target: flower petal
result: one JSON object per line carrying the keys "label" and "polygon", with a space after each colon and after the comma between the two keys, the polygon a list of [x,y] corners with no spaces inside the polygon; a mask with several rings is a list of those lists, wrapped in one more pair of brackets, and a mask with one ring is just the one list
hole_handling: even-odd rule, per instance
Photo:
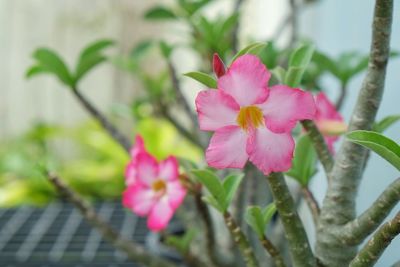
{"label": "flower petal", "polygon": [[127,165],[125,169],[125,183],[127,186],[130,185],[134,184],[136,180],[137,170],[137,165],[135,161],[130,161]]}
{"label": "flower petal", "polygon": [[291,166],[293,155],[294,145],[294,141],[290,133],[277,134],[272,132],[265,127],[261,127],[251,132],[247,144],[247,152],[249,155],[249,160],[266,175],[270,174],[272,172],[283,172],[289,170]]}
{"label": "flower petal", "polygon": [[123,193],[123,205],[128,208],[132,209],[133,212],[140,216],[146,216],[150,211],[156,202],[156,197],[153,191],[141,185],[137,185],[133,186],[129,186]]}
{"label": "flower petal", "polygon": [[329,100],[325,94],[321,92],[316,97],[316,109],[317,107],[316,116],[316,120],[334,120],[343,121],[343,117],[341,115],[336,109],[332,102]]}
{"label": "flower petal", "polygon": [[238,126],[227,126],[217,130],[211,138],[209,146],[206,151],[206,160],[209,166],[220,169],[225,168],[243,168],[248,158],[246,151],[247,134]]}
{"label": "flower petal", "polygon": [[294,89],[284,85],[278,85],[271,87],[269,97],[263,104],[256,105],[261,108],[265,117],[266,126],[273,132],[278,133],[289,132],[295,125],[297,121],[307,119],[314,119],[316,111],[315,103],[312,95],[308,92],[303,91],[299,89]]}
{"label": "flower petal", "polygon": [[174,209],[176,209],[180,206],[183,201],[186,194],[186,191],[179,180],[175,180],[177,181],[171,181],[167,183],[167,194],[170,206]]}
{"label": "flower petal", "polygon": [[178,163],[175,157],[173,156],[169,156],[168,158],[160,162],[159,166],[159,170],[158,177],[165,180],[176,180],[178,177]]}
{"label": "flower petal", "polygon": [[257,103],[263,102],[268,96],[267,85],[271,75],[265,66],[257,56],[247,54],[237,58],[228,69],[227,73],[225,75],[218,79],[218,89],[222,90],[233,97],[240,106],[248,106]]}
{"label": "flower petal", "polygon": [[140,153],[142,152],[146,152],[145,146],[144,145],[144,141],[141,135],[136,135],[135,139],[135,143],[133,147],[131,148],[130,153],[131,157],[134,158]]}
{"label": "flower petal", "polygon": [[158,164],[155,158],[151,155],[147,153],[141,153],[137,155],[137,162],[136,160],[137,167],[137,178],[140,182],[144,184],[144,185],[151,186],[154,181],[158,179]]}
{"label": "flower petal", "polygon": [[167,197],[163,197],[156,203],[150,213],[148,218],[147,225],[149,229],[155,232],[165,229],[167,226],[174,213],[174,211],[170,205],[169,204],[168,199]]}
{"label": "flower petal", "polygon": [[236,118],[240,108],[239,106],[231,96],[224,93],[219,90],[205,90],[207,91],[202,91],[197,95],[196,102],[196,106],[198,114],[200,130],[214,131],[225,126],[232,125],[236,125]]}

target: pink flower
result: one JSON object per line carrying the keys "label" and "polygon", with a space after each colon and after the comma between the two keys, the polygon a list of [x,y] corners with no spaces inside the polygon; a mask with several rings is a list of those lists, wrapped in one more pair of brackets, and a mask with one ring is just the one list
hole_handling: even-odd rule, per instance
{"label": "pink flower", "polygon": [[256,56],[250,55],[243,55],[235,60],[224,75],[218,78],[218,90],[206,90],[199,93],[196,99],[196,105],[198,114],[200,129],[215,132],[206,151],[206,160],[209,165],[216,168],[243,168],[248,159],[267,175],[272,172],[280,172],[287,171],[291,166],[293,156],[294,142],[290,132],[298,120],[313,119],[316,111],[314,100],[312,95],[299,89],[294,89],[284,85],[276,85],[269,88],[268,84],[271,74]]}
{"label": "pink flower", "polygon": [[135,174],[134,181],[128,185],[127,189],[123,192],[123,205],[131,210],[139,216],[148,216],[147,224],[149,229],[153,231],[158,231],[163,230],[167,226],[175,211],[181,204],[187,192],[179,180],[178,165],[176,158],[171,156],[164,160],[159,162],[143,148],[135,155],[135,164],[131,165]]}
{"label": "pink flower", "polygon": [[134,183],[136,178],[136,168],[137,170],[136,163],[136,158],[138,154],[142,152],[146,152],[143,139],[140,135],[137,135],[135,139],[135,144],[130,151],[131,159],[131,160],[127,165],[125,169],[125,181],[126,185],[129,185]]}
{"label": "pink flower", "polygon": [[218,78],[224,75],[226,71],[225,66],[222,60],[217,53],[214,53],[213,58],[213,69],[214,73],[216,76]]}
{"label": "pink flower", "polygon": [[315,121],[316,125],[324,136],[326,142],[331,153],[334,153],[334,149],[333,145],[335,141],[337,141],[339,137],[338,135],[346,131],[347,127],[340,113],[338,112],[333,104],[322,91],[316,97],[316,105],[317,109]]}

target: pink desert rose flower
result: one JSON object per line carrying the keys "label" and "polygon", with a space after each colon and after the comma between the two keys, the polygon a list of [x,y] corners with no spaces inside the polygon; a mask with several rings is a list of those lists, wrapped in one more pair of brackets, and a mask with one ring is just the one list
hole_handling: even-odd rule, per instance
{"label": "pink desert rose flower", "polygon": [[331,153],[334,153],[334,142],[338,140],[340,134],[346,131],[347,127],[340,113],[338,112],[333,104],[322,91],[316,97],[316,105],[317,109],[315,121],[316,125],[324,136],[326,142]]}
{"label": "pink desert rose flower", "polygon": [[129,185],[134,183],[135,182],[136,172],[137,167],[136,166],[136,156],[142,152],[146,152],[143,139],[139,134],[135,138],[135,143],[131,150],[130,151],[131,159],[129,163],[127,165],[125,169],[125,181],[126,185]]}
{"label": "pink desert rose flower", "polygon": [[291,166],[291,162],[293,157],[294,143],[291,132],[297,121],[307,119],[314,119],[316,109],[313,97],[310,93],[283,85],[276,85],[269,88],[268,84],[271,74],[258,58],[253,55],[244,55],[237,58],[227,70],[225,74],[217,79],[218,89],[201,91],[196,98],[196,104],[200,129],[215,132],[206,151],[206,160],[209,165],[218,169],[229,168],[243,168],[248,159],[265,174],[287,171]]}
{"label": "pink desert rose flower", "polygon": [[177,208],[181,205],[186,194],[186,190],[181,184],[179,180],[178,165],[176,158],[172,156],[158,163],[154,157],[144,150],[135,155],[136,162],[134,166],[134,170],[136,175],[134,182],[127,187],[123,194],[123,202],[124,206],[130,209],[139,216],[148,216],[147,224],[148,228],[153,231],[159,231],[165,229]]}

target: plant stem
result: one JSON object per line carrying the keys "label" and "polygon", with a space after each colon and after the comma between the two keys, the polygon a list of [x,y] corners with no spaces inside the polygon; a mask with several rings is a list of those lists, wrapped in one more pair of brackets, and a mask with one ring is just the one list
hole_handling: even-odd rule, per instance
{"label": "plant stem", "polygon": [[335,105],[335,106],[337,110],[341,110],[342,107],[344,103],[344,101],[346,98],[347,92],[347,88],[346,84],[342,84],[340,88],[340,93],[339,97],[336,102]]}
{"label": "plant stem", "polygon": [[249,242],[239,226],[237,224],[234,219],[230,213],[226,211],[223,215],[224,217],[225,223],[233,238],[235,242],[238,246],[246,263],[246,267],[255,267],[259,266],[256,258],[254,254],[253,250],[250,245]]}
{"label": "plant stem", "polygon": [[117,248],[127,253],[128,257],[132,260],[143,264],[149,267],[178,267],[174,264],[147,252],[144,247],[132,241],[129,241],[125,239],[114,229],[100,217],[90,205],[70,188],[56,175],[47,173],[48,178],[49,180],[60,194],[66,197],[81,213],[84,218],[95,228],[100,232],[102,236]]}
{"label": "plant stem", "polygon": [[113,139],[117,142],[129,153],[129,151],[131,147],[131,143],[128,138],[125,137],[107,118],[87,99],[81,94],[77,88],[72,88],[72,92],[82,106],[94,117],[109,134]]}
{"label": "plant stem", "polygon": [[299,267],[306,267],[315,266],[316,262],[311,250],[305,230],[298,214],[292,197],[290,193],[282,173],[272,173],[267,177],[278,212],[281,218],[288,242],[290,251],[294,266]]}
{"label": "plant stem", "polygon": [[[322,206],[317,236],[316,254],[319,261],[326,266],[347,266],[356,253],[356,246],[345,246],[338,236],[341,233],[343,226],[356,217],[355,200],[362,175],[366,152],[364,148],[351,142],[344,140],[342,145],[336,156],[335,163],[330,174],[331,178],[327,193]],[[370,129],[375,119],[381,100],[383,94],[386,72],[386,68],[389,56],[389,51],[392,19],[393,13],[393,0],[376,0],[373,21],[373,32],[367,73],[362,85],[351,119],[349,126],[349,131],[366,129]]]}
{"label": "plant stem", "polygon": [[318,203],[315,198],[313,194],[309,189],[308,187],[302,187],[301,191],[302,191],[303,196],[311,212],[315,227],[317,227],[319,218],[320,210]]}
{"label": "plant stem", "polygon": [[324,170],[327,175],[329,181],[329,174],[333,166],[334,162],[331,154],[325,141],[323,136],[318,129],[313,121],[309,120],[304,120],[300,122],[306,131],[307,131],[316,151],[319,159],[323,166]]}
{"label": "plant stem", "polygon": [[364,239],[376,229],[387,216],[400,200],[400,178],[399,178],[392,183],[391,183],[371,206],[362,214],[359,217],[348,223],[347,223],[342,232],[341,238],[348,244],[357,245],[361,243]]}
{"label": "plant stem", "polygon": [[400,211],[393,219],[383,225],[372,237],[368,242],[360,251],[357,255],[351,262],[349,266],[352,267],[368,267],[373,266],[391,242],[396,236],[400,234]]}
{"label": "plant stem", "polygon": [[286,265],[281,255],[278,250],[266,236],[265,236],[260,240],[263,246],[272,258],[273,259],[276,266],[277,267],[286,267]]}

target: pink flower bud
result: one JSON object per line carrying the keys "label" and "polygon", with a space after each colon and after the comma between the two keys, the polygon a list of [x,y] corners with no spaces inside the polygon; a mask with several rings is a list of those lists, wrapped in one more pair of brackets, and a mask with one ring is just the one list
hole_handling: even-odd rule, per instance
{"label": "pink flower bud", "polygon": [[224,75],[226,71],[225,66],[222,60],[217,53],[214,53],[213,58],[213,70],[217,78],[218,78]]}

